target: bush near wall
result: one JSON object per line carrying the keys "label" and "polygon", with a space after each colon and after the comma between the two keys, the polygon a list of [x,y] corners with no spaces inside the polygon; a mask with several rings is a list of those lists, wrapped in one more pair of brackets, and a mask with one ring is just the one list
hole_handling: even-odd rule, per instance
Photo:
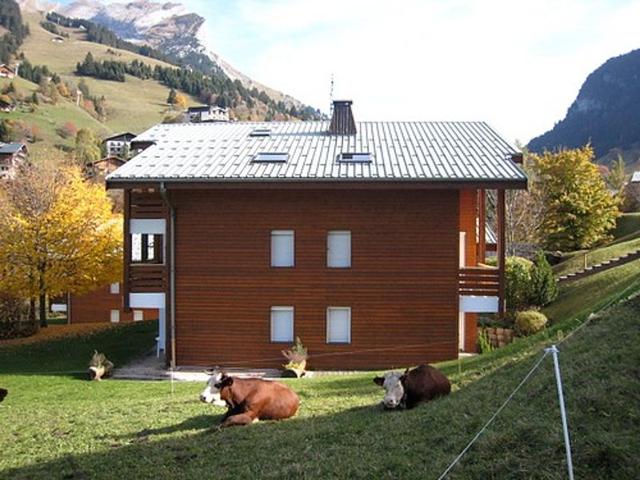
{"label": "bush near wall", "polygon": [[29,319],[30,309],[28,303],[20,299],[7,296],[0,296],[0,340],[5,339],[25,337],[30,336],[36,333],[38,329],[38,322]]}

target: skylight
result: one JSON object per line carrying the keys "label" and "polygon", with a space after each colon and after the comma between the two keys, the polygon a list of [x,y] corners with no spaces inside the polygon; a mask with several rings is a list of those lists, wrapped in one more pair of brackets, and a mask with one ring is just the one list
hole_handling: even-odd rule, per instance
{"label": "skylight", "polygon": [[372,154],[368,152],[343,152],[337,156],[337,162],[350,163],[370,163],[372,160]]}
{"label": "skylight", "polygon": [[284,152],[261,152],[256,154],[253,158],[252,162],[288,162],[288,153]]}
{"label": "skylight", "polygon": [[267,128],[256,128],[248,135],[251,137],[269,137],[271,134],[271,130]]}

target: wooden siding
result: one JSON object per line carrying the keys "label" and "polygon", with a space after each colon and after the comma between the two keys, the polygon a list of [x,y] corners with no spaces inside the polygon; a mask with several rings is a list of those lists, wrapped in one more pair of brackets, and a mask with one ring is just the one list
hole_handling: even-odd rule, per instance
{"label": "wooden siding", "polygon": [[[293,306],[295,310],[294,334],[300,337],[310,352],[309,368],[321,369],[386,368],[457,358],[459,195],[457,190],[386,190],[382,191],[288,190],[177,190],[171,192],[171,200],[176,207],[176,333],[178,365],[206,365],[279,367],[283,361],[280,352],[287,344],[270,344],[270,307],[275,306]],[[352,238],[352,267],[347,269],[326,268],[326,237],[329,230],[350,230]],[[330,305],[351,307],[351,345],[326,345],[326,310]],[[287,229],[295,230],[295,268],[270,268],[270,231]]]}
{"label": "wooden siding", "polygon": [[[68,301],[69,317],[69,323],[97,323],[110,322],[110,314],[111,310],[120,310],[120,322],[129,322],[133,321],[133,310],[125,311],[123,307],[123,287],[121,283],[119,295],[110,293],[110,285],[103,286],[89,293],[81,295],[69,295]],[[158,319],[158,311],[153,309],[143,309],[144,320]]]}
{"label": "wooden siding", "polygon": [[[466,266],[477,266],[477,190],[460,190],[460,231],[466,232],[465,247],[465,262]],[[475,313],[465,313],[465,329],[464,352],[477,352],[477,325],[478,315]]]}

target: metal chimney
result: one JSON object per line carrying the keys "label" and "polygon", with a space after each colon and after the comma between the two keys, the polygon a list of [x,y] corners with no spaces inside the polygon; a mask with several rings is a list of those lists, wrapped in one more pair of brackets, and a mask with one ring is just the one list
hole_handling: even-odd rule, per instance
{"label": "metal chimney", "polygon": [[351,108],[352,102],[351,100],[333,100],[333,112],[329,128],[329,134],[336,135],[355,135],[357,132],[355,123]]}

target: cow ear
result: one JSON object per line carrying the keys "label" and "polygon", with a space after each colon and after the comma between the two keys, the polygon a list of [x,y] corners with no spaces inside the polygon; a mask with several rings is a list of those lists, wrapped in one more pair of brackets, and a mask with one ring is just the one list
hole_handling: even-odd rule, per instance
{"label": "cow ear", "polygon": [[376,385],[383,386],[384,382],[384,378],[379,376],[375,376],[377,377],[374,377],[373,381]]}
{"label": "cow ear", "polygon": [[228,376],[224,376],[226,377],[223,377],[220,383],[220,388],[223,388],[232,385],[234,381],[233,377]]}

